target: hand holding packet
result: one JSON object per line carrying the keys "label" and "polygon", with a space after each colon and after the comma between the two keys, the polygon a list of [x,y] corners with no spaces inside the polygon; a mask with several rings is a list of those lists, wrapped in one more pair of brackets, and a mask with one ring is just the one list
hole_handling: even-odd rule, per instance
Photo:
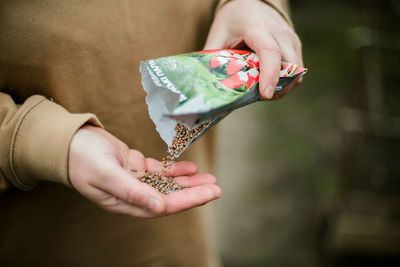
{"label": "hand holding packet", "polygon": [[[178,122],[186,126],[191,130],[206,122],[207,127],[202,127],[202,131],[185,146],[176,156],[183,152],[187,147],[212,127],[234,110],[262,99],[258,90],[259,72],[259,58],[254,52],[231,49],[201,51],[149,60],[141,62],[140,71],[142,75],[142,85],[147,93],[146,100],[150,116],[156,126],[157,130],[169,148],[175,135],[175,127]],[[279,91],[298,78],[307,73],[306,69],[290,63],[282,62],[280,76],[275,92]]]}

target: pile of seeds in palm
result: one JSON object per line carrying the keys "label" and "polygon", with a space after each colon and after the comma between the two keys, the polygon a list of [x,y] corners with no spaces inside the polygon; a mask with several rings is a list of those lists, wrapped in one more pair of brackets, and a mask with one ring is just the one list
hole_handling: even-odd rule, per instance
{"label": "pile of seeds in palm", "polygon": [[153,173],[149,173],[145,170],[145,174],[138,177],[138,181],[139,180],[152,186],[160,192],[166,195],[170,194],[174,192],[179,191],[185,188],[185,187],[176,183],[173,178],[169,177],[166,177],[159,174]]}
{"label": "pile of seeds in palm", "polygon": [[[175,135],[171,144],[168,149],[167,156],[162,159],[162,172],[164,173],[170,168],[174,161],[190,144],[193,139],[197,138],[200,133],[209,125],[209,121],[201,124],[197,127],[191,130],[182,124],[177,123],[175,127]],[[166,195],[184,189],[184,187],[176,183],[173,178],[163,176],[163,175],[155,173],[149,173],[145,170],[145,174],[138,177],[139,180],[148,184],[152,186],[162,193]]]}

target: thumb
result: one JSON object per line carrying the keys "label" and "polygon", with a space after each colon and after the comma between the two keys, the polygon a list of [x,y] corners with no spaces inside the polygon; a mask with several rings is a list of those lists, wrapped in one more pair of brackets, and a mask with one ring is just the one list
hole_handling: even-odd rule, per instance
{"label": "thumb", "polygon": [[164,211],[165,207],[165,203],[160,195],[155,189],[150,186],[139,181],[126,170],[120,167],[114,165],[114,167],[109,167],[108,171],[105,171],[104,173],[106,177],[98,187],[104,191],[109,193],[114,196],[128,203],[145,209],[155,214],[160,214]]}
{"label": "thumb", "polygon": [[245,40],[249,47],[254,50],[260,59],[260,76],[259,80],[260,84],[260,92],[261,96],[265,99],[272,99],[274,92],[276,86],[279,80],[281,61],[281,53],[279,47],[273,38],[269,35],[265,35],[249,34]]}

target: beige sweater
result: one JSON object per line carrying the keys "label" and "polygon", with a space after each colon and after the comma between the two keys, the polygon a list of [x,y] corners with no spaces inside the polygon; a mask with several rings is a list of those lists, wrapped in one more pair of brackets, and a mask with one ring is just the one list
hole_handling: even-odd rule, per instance
{"label": "beige sweater", "polygon": [[[159,264],[168,263],[172,266],[210,266],[215,264],[215,256],[208,243],[199,209],[161,219],[145,221],[102,211],[70,189],[55,183],[68,184],[68,157],[69,145],[74,134],[83,124],[88,123],[104,127],[131,147],[139,150],[149,157],[161,158],[167,150],[148,116],[138,69],[140,60],[187,52],[201,49],[210,25],[216,4],[214,0],[172,0],[166,1],[146,0],[106,0],[90,1],[40,0],[5,0],[0,2],[0,191],[4,193],[0,196],[0,265],[58,266],[133,266],[150,263]],[[201,165],[204,170],[210,170],[212,162],[212,132],[188,150],[185,156]],[[274,7],[288,20],[285,1],[271,0],[265,1]],[[39,181],[53,182],[36,186]],[[32,191],[22,193],[19,189]]]}

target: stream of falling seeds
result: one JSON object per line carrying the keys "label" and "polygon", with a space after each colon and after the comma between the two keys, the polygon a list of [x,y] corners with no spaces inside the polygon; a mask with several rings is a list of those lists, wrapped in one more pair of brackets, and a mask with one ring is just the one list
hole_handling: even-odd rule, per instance
{"label": "stream of falling seeds", "polygon": [[[177,157],[185,150],[192,140],[196,138],[209,124],[211,122],[206,122],[201,124],[197,127],[191,130],[182,124],[177,123],[175,127],[175,135],[173,139],[172,143],[169,147],[167,154],[162,160],[162,173],[166,173],[167,171],[172,165]],[[149,173],[145,170],[145,174],[137,178],[141,181],[149,184],[155,188],[162,193],[166,195],[181,190],[185,187],[176,183],[173,178],[169,178],[157,173]]]}

